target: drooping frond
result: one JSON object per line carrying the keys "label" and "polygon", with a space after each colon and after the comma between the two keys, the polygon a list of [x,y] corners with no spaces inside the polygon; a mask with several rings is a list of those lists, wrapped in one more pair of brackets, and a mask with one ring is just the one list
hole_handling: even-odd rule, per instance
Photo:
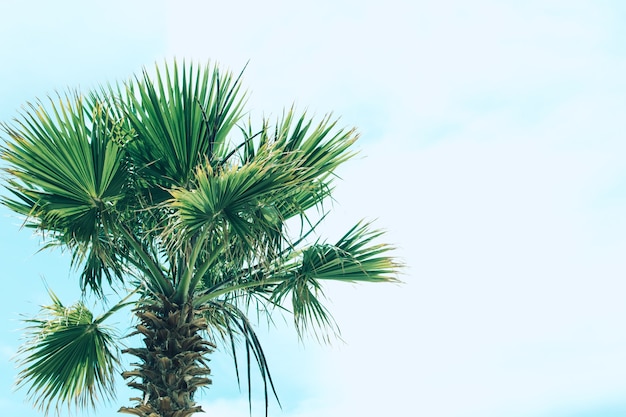
{"label": "drooping frond", "polygon": [[[53,304],[42,307],[42,317],[26,320],[27,341],[18,351],[19,365],[22,369],[18,376],[17,387],[28,387],[28,395],[38,409],[47,412],[53,407],[59,412],[62,405],[69,407],[73,405],[78,408],[95,407],[97,401],[113,399],[115,390],[114,377],[118,363],[114,331],[103,325],[101,321],[112,312],[96,319],[82,302],[69,307],[64,306],[54,293],[50,292]],[[118,304],[112,310],[119,309],[122,305]]]}
{"label": "drooping frond", "polygon": [[212,335],[221,339],[222,343],[230,348],[233,359],[238,382],[240,382],[240,372],[238,359],[241,342],[244,346],[245,352],[248,398],[251,413],[252,399],[252,384],[251,367],[255,361],[263,384],[265,409],[266,416],[268,415],[269,397],[270,388],[280,405],[270,370],[261,342],[256,333],[252,324],[244,311],[231,302],[223,301],[212,301],[207,304],[204,313],[209,323]]}

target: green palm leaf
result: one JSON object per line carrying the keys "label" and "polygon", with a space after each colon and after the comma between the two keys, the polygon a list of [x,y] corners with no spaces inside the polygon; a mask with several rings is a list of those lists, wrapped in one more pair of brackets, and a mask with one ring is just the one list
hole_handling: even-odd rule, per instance
{"label": "green palm leaf", "polygon": [[289,296],[296,328],[301,335],[305,329],[321,330],[335,328],[335,324],[322,301],[324,295],[321,284],[325,279],[342,282],[399,282],[395,276],[402,265],[386,254],[394,248],[386,244],[374,243],[382,235],[381,231],[371,229],[370,224],[360,222],[347,232],[336,244],[318,243],[292,253],[292,261],[283,264],[274,274],[274,280],[281,280],[272,293],[272,301],[281,305]]}
{"label": "green palm leaf", "polygon": [[[40,221],[40,226],[63,233],[69,233],[68,227],[72,227],[71,233],[78,240],[88,240],[97,223],[96,218],[107,205],[112,205],[121,197],[120,192],[126,180],[122,169],[123,159],[104,110],[96,105],[86,106],[80,96],[60,98],[57,102],[51,102],[50,111],[41,106],[32,106],[15,128],[4,124],[3,128],[12,139],[3,149],[3,157],[12,167],[7,170],[15,179],[10,182],[10,188],[25,205],[14,201],[11,207],[28,216],[33,221]],[[88,113],[89,106],[93,109],[93,113]]]}
{"label": "green palm leaf", "polygon": [[47,412],[53,405],[58,412],[61,404],[74,404],[77,408],[94,407],[98,400],[108,400],[113,398],[115,389],[114,377],[118,363],[114,331],[102,325],[102,320],[124,305],[120,303],[104,315],[94,319],[92,314],[81,302],[66,308],[54,293],[49,291],[53,304],[42,307],[42,317],[25,320],[29,325],[26,329],[28,341],[18,350],[19,365],[22,369],[18,375],[17,387],[28,387],[28,396],[39,409]]}
{"label": "green palm leaf", "polygon": [[238,383],[240,384],[240,372],[238,360],[239,344],[243,342],[245,349],[247,385],[250,410],[252,405],[251,397],[252,393],[252,386],[251,369],[252,361],[256,362],[263,384],[266,415],[268,411],[270,388],[276,400],[280,403],[272,378],[267,360],[261,343],[246,313],[239,308],[233,301],[220,300],[208,302],[205,312],[205,316],[210,323],[213,337],[221,339],[224,345],[229,347],[233,358]]}
{"label": "green palm leaf", "polygon": [[99,291],[103,268],[108,280],[112,277],[109,268],[117,277],[121,275],[122,266],[117,260],[115,245],[111,244],[107,224],[118,201],[124,197],[126,184],[125,163],[123,152],[119,145],[121,132],[101,104],[73,95],[51,102],[49,108],[32,105],[15,126],[3,125],[2,128],[11,138],[2,149],[2,157],[10,164],[6,171],[13,177],[7,182],[14,198],[3,197],[2,202],[10,208],[26,217],[26,224],[44,231],[51,244],[56,243],[72,248],[76,266],[87,259],[100,265],[96,272],[87,265],[82,276],[82,287],[89,286]]}
{"label": "green palm leaf", "polygon": [[165,64],[163,75],[157,66],[155,83],[147,72],[133,84],[129,84],[126,94],[123,98],[123,109],[136,137],[129,145],[129,150],[143,177],[160,186],[186,186],[192,177],[197,166],[205,160],[214,162],[223,158],[227,149],[226,136],[240,119],[243,99],[238,93],[240,88],[239,78],[234,79],[230,73],[221,74],[217,68],[185,66],[180,70],[175,62],[172,68]]}

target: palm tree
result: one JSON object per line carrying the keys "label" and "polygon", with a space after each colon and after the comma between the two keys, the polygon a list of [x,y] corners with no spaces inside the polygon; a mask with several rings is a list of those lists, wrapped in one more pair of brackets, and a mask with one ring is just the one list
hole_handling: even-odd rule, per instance
{"label": "palm tree", "polygon": [[121,342],[104,322],[113,312],[130,307],[136,318],[134,329],[141,346],[121,350],[138,359],[122,376],[140,392],[132,407],[121,407],[120,412],[146,417],[186,417],[202,410],[193,399],[197,390],[210,384],[209,354],[218,347],[231,350],[239,379],[238,350],[246,356],[248,391],[250,397],[250,363],[257,363],[264,387],[265,405],[274,387],[263,349],[248,315],[292,314],[298,334],[311,330],[325,338],[335,329],[332,317],[323,304],[322,281],[331,280],[346,282],[394,282],[400,264],[388,255],[391,246],[375,242],[382,233],[360,221],[334,244],[317,237],[316,230],[326,216],[336,168],[355,154],[350,149],[357,137],[356,131],[339,129],[331,116],[317,122],[290,109],[272,125],[266,118],[255,128],[242,120],[245,97],[241,90],[240,79],[215,67],[173,64],[158,66],[152,76],[146,71],[124,83],[105,87],[84,95],[74,92],[28,106],[12,124],[1,125],[7,139],[2,152],[10,195],[1,202],[25,218],[25,225],[42,232],[46,246],[61,246],[70,251],[82,291],[103,299],[111,289],[122,299],[98,318],[81,301],[67,308],[51,291],[52,303],[42,309],[42,315],[27,321],[28,342],[20,348],[18,386],[26,386],[35,405],[46,412],[61,405],[94,406],[96,399],[111,398]]}

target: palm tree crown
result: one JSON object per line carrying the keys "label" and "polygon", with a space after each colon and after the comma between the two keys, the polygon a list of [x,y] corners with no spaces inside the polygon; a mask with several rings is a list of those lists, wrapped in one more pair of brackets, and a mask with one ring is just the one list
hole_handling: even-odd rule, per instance
{"label": "palm tree crown", "polygon": [[207,364],[209,352],[221,345],[234,352],[243,345],[248,359],[256,361],[264,384],[266,402],[273,385],[262,347],[247,316],[249,309],[265,306],[261,312],[290,311],[299,334],[308,329],[323,330],[333,326],[332,317],[323,304],[321,283],[326,279],[347,282],[393,282],[400,265],[388,254],[392,247],[374,241],[382,234],[360,221],[334,244],[316,237],[316,229],[328,213],[324,202],[331,196],[335,169],[354,154],[350,147],[358,137],[354,130],[341,130],[330,116],[316,122],[290,108],[274,123],[264,120],[256,127],[242,121],[245,96],[241,90],[240,79],[215,67],[173,64],[157,67],[153,76],[146,72],[124,83],[83,94],[73,93],[29,106],[14,123],[1,126],[7,137],[2,152],[10,195],[1,202],[26,218],[25,224],[44,233],[46,245],[60,245],[70,250],[83,290],[102,296],[107,285],[125,298],[97,319],[81,303],[65,308],[52,292],[53,304],[44,309],[44,315],[29,321],[30,341],[21,348],[19,384],[28,386],[35,404],[45,410],[70,402],[80,406],[92,404],[98,393],[105,398],[112,390],[118,345],[110,330],[102,323],[115,311],[130,305],[137,319],[135,334],[143,336],[144,346],[123,350],[139,359],[135,369],[122,373],[128,384],[142,392],[134,407],[122,407],[120,411],[144,417],[185,417],[201,410],[193,400],[196,390],[211,383]]}

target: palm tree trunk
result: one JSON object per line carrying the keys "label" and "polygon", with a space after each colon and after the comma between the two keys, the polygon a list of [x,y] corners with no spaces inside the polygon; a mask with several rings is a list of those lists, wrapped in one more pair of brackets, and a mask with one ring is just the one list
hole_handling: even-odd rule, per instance
{"label": "palm tree trunk", "polygon": [[119,412],[144,417],[187,417],[203,410],[193,401],[194,394],[199,387],[211,384],[210,371],[207,365],[209,353],[216,347],[199,334],[207,328],[206,320],[199,315],[189,302],[179,306],[162,296],[162,300],[145,300],[135,312],[140,321],[134,334],[143,334],[145,347],[137,349],[128,348],[122,351],[140,358],[140,363],[133,364],[136,368],[121,375],[128,380],[127,385],[142,391],[142,398],[130,398],[138,403],[134,408],[122,407]]}

